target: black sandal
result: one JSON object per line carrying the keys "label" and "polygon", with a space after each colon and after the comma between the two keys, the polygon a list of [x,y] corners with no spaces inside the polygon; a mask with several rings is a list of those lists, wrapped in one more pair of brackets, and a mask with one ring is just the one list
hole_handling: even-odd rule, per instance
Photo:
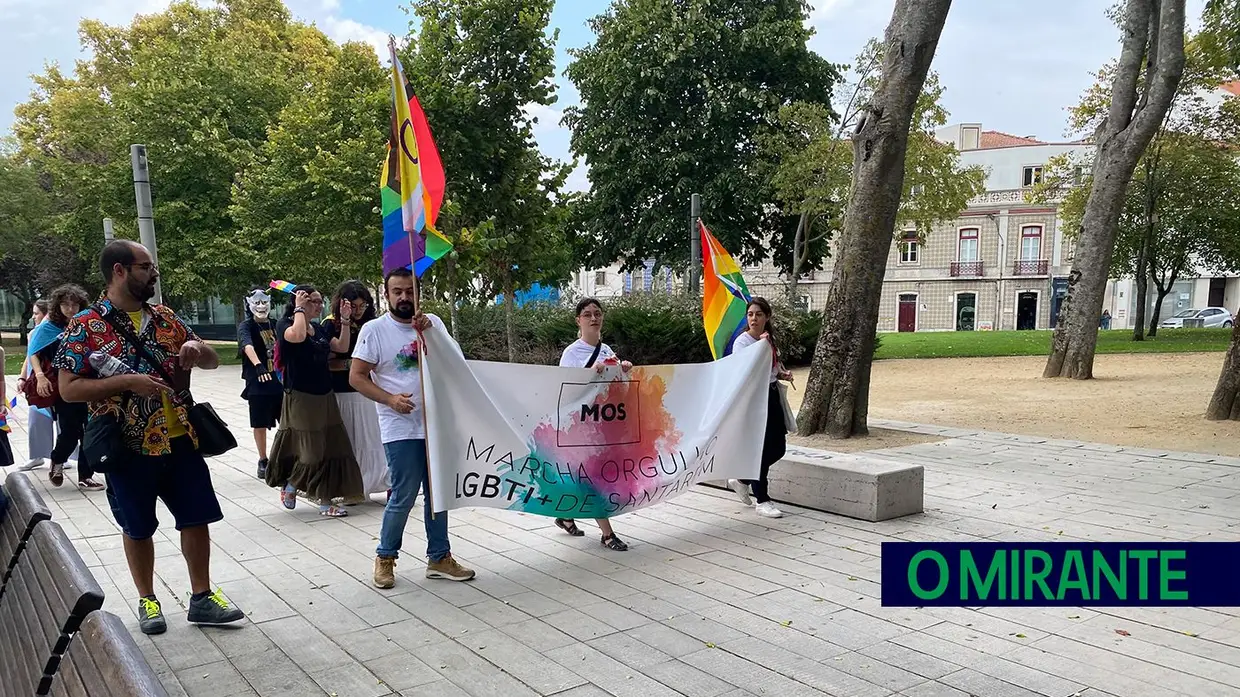
{"label": "black sandal", "polygon": [[613,534],[601,537],[601,544],[606,547],[614,551],[628,551],[628,545],[619,538],[613,533]]}
{"label": "black sandal", "polygon": [[555,519],[555,525],[562,529],[570,535],[576,537],[584,536],[585,533],[578,528],[573,520],[567,519]]}

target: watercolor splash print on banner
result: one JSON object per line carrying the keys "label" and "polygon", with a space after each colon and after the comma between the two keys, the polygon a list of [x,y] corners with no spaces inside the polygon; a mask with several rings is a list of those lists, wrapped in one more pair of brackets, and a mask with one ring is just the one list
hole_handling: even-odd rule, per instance
{"label": "watercolor splash print on banner", "polygon": [[571,518],[604,518],[647,503],[668,493],[665,489],[683,479],[699,453],[680,451],[682,434],[664,404],[670,378],[647,369],[635,368],[629,376],[608,382],[589,401],[563,400],[558,413],[549,416],[533,430],[528,442],[529,454],[510,462],[498,461],[496,469],[508,486],[518,485],[522,494],[515,497],[508,509]]}

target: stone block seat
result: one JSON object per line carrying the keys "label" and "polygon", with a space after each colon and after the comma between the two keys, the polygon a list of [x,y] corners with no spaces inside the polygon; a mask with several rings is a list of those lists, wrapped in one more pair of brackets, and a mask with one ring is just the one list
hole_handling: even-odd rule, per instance
{"label": "stone block seat", "polygon": [[[769,478],[769,495],[777,502],[873,522],[891,519],[923,512],[924,494],[924,469],[922,465],[869,457],[862,454],[842,454],[789,445],[786,456],[771,467]],[[711,486],[726,487],[726,482],[709,482]]]}

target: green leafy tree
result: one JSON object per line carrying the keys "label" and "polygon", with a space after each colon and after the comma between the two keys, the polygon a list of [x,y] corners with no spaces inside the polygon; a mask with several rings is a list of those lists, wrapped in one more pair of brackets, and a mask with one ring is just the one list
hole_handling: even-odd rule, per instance
{"label": "green leafy tree", "polygon": [[805,47],[813,32],[806,24],[809,6],[804,0],[618,0],[604,13],[589,22],[597,37],[591,45],[570,52],[574,59],[566,72],[580,93],[580,105],[565,110],[573,152],[587,161],[592,188],[581,234],[590,239],[590,266],[604,266],[621,259],[626,269],[636,269],[649,257],[673,267],[690,262],[686,234],[688,203],[693,192],[702,194],[705,218],[722,244],[741,259],[756,260],[766,257],[769,238],[778,264],[788,267],[795,221],[770,204],[774,194],[758,141],[765,130],[780,127],[779,108],[797,101],[830,110],[831,90],[839,75],[834,67]]}
{"label": "green leafy tree", "polygon": [[1102,90],[1109,89],[1094,132],[1096,151],[1091,169],[1093,181],[1082,214],[1067,295],[1063,301],[1043,377],[1091,378],[1104,292],[1111,269],[1119,220],[1123,209],[1128,184],[1139,161],[1164,120],[1179,89],[1185,66],[1184,27],[1184,0],[1161,0],[1157,3],[1140,0],[1127,0],[1122,12],[1117,12],[1123,39],[1121,52],[1108,88],[1095,86],[1085,101],[1099,97]]}
{"label": "green leafy tree", "polygon": [[[798,217],[789,272],[788,297],[795,300],[798,277],[807,270],[820,268],[830,239],[843,223],[845,207],[853,182],[853,151],[845,131],[855,127],[861,107],[872,99],[880,77],[873,70],[883,62],[883,45],[872,39],[856,60],[857,81],[836,127],[832,113],[821,105],[798,103],[780,109],[781,125],[763,140],[771,161],[777,163],[772,179],[776,198],[788,213]],[[947,112],[941,105],[943,90],[936,73],[930,71],[915,106],[905,163],[905,174],[897,222],[899,230],[912,224],[924,240],[934,223],[955,218],[967,206],[968,200],[984,191],[985,174],[981,166],[963,167],[954,145],[938,141],[933,131],[947,122]]]}
{"label": "green leafy tree", "polygon": [[239,177],[233,189],[232,215],[238,226],[238,236],[263,252],[252,263],[268,273],[297,282],[313,283],[329,291],[344,280],[357,279],[376,286],[381,280],[382,233],[379,213],[379,175],[390,112],[390,82],[369,44],[351,43],[330,50],[332,59],[306,92],[296,94],[282,111],[254,163]]}
{"label": "green leafy tree", "polygon": [[330,67],[333,43],[317,29],[293,21],[281,0],[223,0],[211,8],[179,1],[161,13],[137,17],[129,26],[114,27],[87,20],[79,31],[88,57],[69,77],[55,67],[35,78],[36,92],[32,101],[18,107],[15,130],[27,151],[51,178],[54,196],[67,204],[56,225],[89,258],[97,253],[101,217],[118,220],[118,234],[131,236],[134,213],[129,150],[131,142],[148,145],[155,221],[165,288],[170,296],[237,295],[259,275],[257,249],[241,235],[231,216],[232,185],[237,175],[255,163],[272,124],[294,95],[307,89],[314,77]]}
{"label": "green leafy tree", "polygon": [[85,283],[86,271],[79,255],[53,232],[54,201],[41,181],[40,174],[32,164],[13,152],[12,144],[4,143],[0,145],[0,288],[12,294],[22,305],[21,313],[20,340],[24,344],[34,301],[47,294],[55,287],[64,283]]}
{"label": "green leafy tree", "polygon": [[[447,181],[445,197],[456,207],[440,226],[450,239],[466,243],[454,259],[431,266],[427,285],[443,294],[467,292],[483,302],[502,292],[510,300],[516,291],[536,282],[556,283],[566,278],[569,255],[564,233],[565,208],[557,200],[570,166],[540,156],[534,137],[530,108],[555,104],[554,47],[559,31],[547,32],[554,0],[416,0],[417,36],[401,54],[409,80],[425,110],[444,164]],[[509,330],[509,356],[515,359],[515,343]],[[473,275],[475,282],[463,283],[465,275]]]}

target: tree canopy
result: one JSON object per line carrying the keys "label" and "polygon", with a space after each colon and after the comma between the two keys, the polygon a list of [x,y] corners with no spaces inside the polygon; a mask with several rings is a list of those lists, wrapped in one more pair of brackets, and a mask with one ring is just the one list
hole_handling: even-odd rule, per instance
{"label": "tree canopy", "polygon": [[574,60],[565,72],[580,93],[580,105],[565,110],[574,154],[585,159],[592,188],[582,218],[592,265],[602,266],[621,259],[627,269],[639,268],[647,257],[666,265],[682,267],[690,260],[686,228],[690,195],[702,194],[703,213],[713,233],[732,254],[751,261],[765,257],[769,235],[790,235],[794,222],[773,204],[773,189],[764,167],[758,140],[765,129],[780,128],[779,109],[797,101],[829,111],[831,90],[838,78],[837,69],[805,46],[813,31],[805,25],[810,5],[803,0],[619,0],[589,23],[597,36],[592,44],[571,52]]}

